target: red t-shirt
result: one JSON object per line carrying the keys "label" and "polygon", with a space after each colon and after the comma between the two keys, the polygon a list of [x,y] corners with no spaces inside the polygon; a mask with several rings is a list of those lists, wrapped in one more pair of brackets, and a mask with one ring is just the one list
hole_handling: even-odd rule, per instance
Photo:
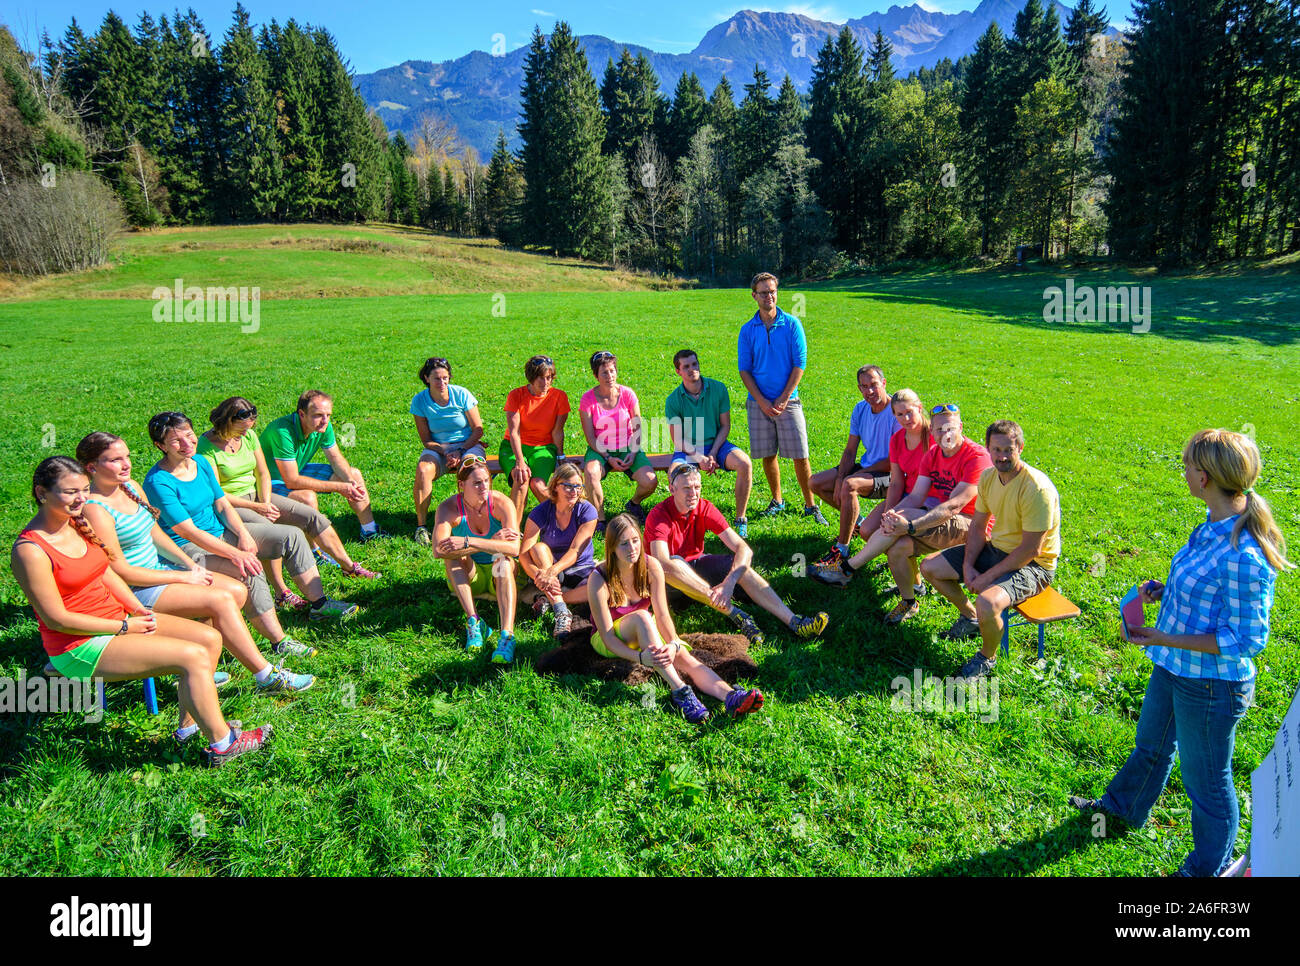
{"label": "red t-shirt", "polygon": [[[928,450],[920,466],[919,475],[928,477],[930,481],[929,496],[937,497],[939,502],[945,502],[959,483],[964,482],[977,486],[982,472],[993,465],[985,448],[964,437],[962,443],[953,457],[947,457],[937,443]],[[975,494],[973,490],[971,500],[960,512],[964,514],[973,514],[975,507]]]}
{"label": "red t-shirt", "polygon": [[680,556],[689,562],[703,555],[705,535],[709,531],[720,535],[730,526],[721,512],[709,500],[701,498],[695,509],[688,517],[679,514],[674,501],[671,497],[662,501],[648,512],[645,529],[645,538],[647,545],[659,539],[667,543],[670,556]]}
{"label": "red t-shirt", "polygon": [[919,469],[932,441],[928,434],[922,440],[915,449],[908,450],[906,442],[906,429],[899,429],[890,437],[888,455],[890,463],[899,465],[904,479],[903,495],[910,494],[919,475]]}
{"label": "red t-shirt", "polygon": [[[552,445],[554,441],[552,434],[559,417],[570,412],[570,403],[566,393],[553,386],[542,396],[534,396],[527,385],[512,390],[508,395],[503,411],[518,413],[521,445],[534,446]],[[504,438],[509,439],[508,431]]]}

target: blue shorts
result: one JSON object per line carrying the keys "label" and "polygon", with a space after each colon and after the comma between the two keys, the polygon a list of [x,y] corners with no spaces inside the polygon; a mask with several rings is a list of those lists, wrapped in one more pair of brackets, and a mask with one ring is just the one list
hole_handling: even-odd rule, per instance
{"label": "blue shorts", "polygon": [[[321,481],[328,481],[334,478],[334,468],[328,464],[310,463],[299,469],[299,475]],[[290,491],[282,481],[276,479],[272,484],[272,492],[284,496],[289,496]]]}
{"label": "blue shorts", "polygon": [[[153,610],[160,595],[171,584],[161,584],[149,586],[131,587],[131,591],[141,604]],[[162,570],[181,572],[182,568],[164,563]]]}
{"label": "blue shorts", "polygon": [[[740,448],[728,440],[723,442],[719,449],[717,456],[717,461],[721,470],[726,470],[726,461],[730,453]],[[677,451],[673,453],[670,465],[680,462],[698,462],[698,457],[690,455],[683,451]],[[711,445],[705,450],[711,449]]]}

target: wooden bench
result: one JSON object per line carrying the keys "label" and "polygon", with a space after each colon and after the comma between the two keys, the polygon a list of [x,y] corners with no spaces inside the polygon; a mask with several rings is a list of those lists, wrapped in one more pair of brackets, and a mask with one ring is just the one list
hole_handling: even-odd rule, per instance
{"label": "wooden bench", "polygon": [[[155,715],[159,714],[156,685],[153,677],[143,679],[143,687],[145,704],[150,714]],[[47,662],[43,670],[46,677],[63,677],[51,663]],[[100,705],[106,709],[106,699],[104,695],[103,687],[101,682],[99,689]]]}
{"label": "wooden bench", "polygon": [[[672,458],[671,452],[661,454],[646,454],[653,469],[660,470],[667,470],[670,466]],[[584,464],[584,457],[575,455],[566,455],[557,462],[561,463],[571,463],[580,467]],[[500,465],[498,457],[488,457],[487,462],[487,467],[490,473],[494,475],[500,473]]]}
{"label": "wooden bench", "polygon": [[[1009,630],[1013,626],[1038,625],[1038,659],[1043,660],[1045,645],[1045,629],[1047,624],[1077,618],[1081,613],[1079,607],[1061,594],[1051,585],[1032,597],[1003,612],[1004,628],[1001,643],[1001,648],[1004,654],[1009,654]],[[1012,608],[1025,620],[1014,621],[1010,619]]]}

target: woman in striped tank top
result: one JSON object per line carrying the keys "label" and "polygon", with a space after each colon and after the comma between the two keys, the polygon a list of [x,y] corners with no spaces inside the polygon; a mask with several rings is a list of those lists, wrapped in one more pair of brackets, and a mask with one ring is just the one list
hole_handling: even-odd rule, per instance
{"label": "woman in striped tank top", "polygon": [[121,438],[106,432],[93,432],[81,440],[76,449],[77,459],[91,476],[91,495],[82,513],[107,546],[113,571],[125,581],[142,604],[157,611],[186,618],[209,619],[221,634],[225,647],[253,674],[258,687],[265,692],[296,691],[306,689],[315,678],[272,666],[257,647],[240,611],[247,599],[247,587],[230,576],[212,573],[191,559],[157,524],[158,512],[132,482],[129,449]]}

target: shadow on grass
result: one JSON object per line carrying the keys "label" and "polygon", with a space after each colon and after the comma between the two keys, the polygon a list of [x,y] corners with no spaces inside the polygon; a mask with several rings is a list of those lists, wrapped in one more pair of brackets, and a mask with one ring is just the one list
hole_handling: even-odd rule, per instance
{"label": "shadow on grass", "polygon": [[[1084,816],[1071,816],[1057,826],[1046,831],[1037,837],[968,857],[950,859],[916,874],[933,877],[1027,875],[1055,863],[1100,841],[1091,834],[1092,826]],[[1126,835],[1129,830],[1124,829],[1115,833],[1114,838]]]}

